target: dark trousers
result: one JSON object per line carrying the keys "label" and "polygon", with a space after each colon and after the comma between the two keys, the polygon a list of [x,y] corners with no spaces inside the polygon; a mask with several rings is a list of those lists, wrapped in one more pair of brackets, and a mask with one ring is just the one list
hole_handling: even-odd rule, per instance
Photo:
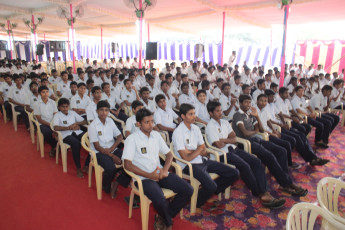
{"label": "dark trousers", "polygon": [[[143,189],[146,196],[151,200],[154,207],[160,216],[164,219],[166,226],[172,226],[172,218],[176,216],[180,211],[189,201],[193,193],[193,188],[185,181],[179,177],[175,174],[169,173],[168,177],[156,182],[150,179],[146,179],[142,180]],[[162,188],[171,189],[176,195],[170,203],[166,200],[162,191]]]}
{"label": "dark trousers", "polygon": [[[111,185],[112,182],[117,172],[120,171],[120,175],[118,176],[117,180],[122,186],[127,187],[129,184],[131,179],[124,171],[123,173],[123,169],[116,169],[115,164],[111,157],[107,155],[101,153],[97,153],[96,155],[98,164],[104,169],[103,176],[103,182],[102,180],[103,185],[103,189],[106,193],[110,193]],[[122,151],[121,149],[117,149],[112,153],[117,156],[121,159],[122,155]]]}
{"label": "dark trousers", "polygon": [[312,128],[311,125],[303,123],[304,124],[295,123],[297,122],[292,122],[292,128],[296,129],[301,132],[306,136],[309,134]]}
{"label": "dark trousers", "polygon": [[302,157],[306,162],[309,162],[316,158],[318,158],[317,157],[304,133],[299,132],[298,130],[294,129],[293,128],[289,130],[282,128],[282,137],[286,135],[287,136],[293,137],[296,141],[296,146],[295,144],[296,150]]}
{"label": "dark trousers", "polygon": [[332,123],[331,132],[333,131],[338,124],[340,120],[339,116],[331,113],[325,113],[320,116],[324,119],[328,120]]}
{"label": "dark trousers", "polygon": [[52,136],[53,132],[50,127],[50,126],[45,125],[41,124],[40,127],[41,132],[44,137],[44,140],[53,148],[57,147],[56,146],[57,142]]}
{"label": "dark trousers", "polygon": [[329,120],[324,118],[316,117],[316,119],[311,119],[313,118],[308,117],[308,124],[310,124],[315,127],[316,127],[315,134],[315,142],[321,141],[321,139],[324,143],[328,143],[328,139],[331,131],[332,126],[332,122]]}
{"label": "dark trousers", "polygon": [[269,137],[269,141],[279,146],[283,147],[286,151],[287,155],[288,165],[291,166],[292,164],[292,149],[294,148],[296,141],[294,138],[287,136],[289,135],[281,134],[281,138],[278,138],[274,136],[270,135]]}
{"label": "dark trousers", "polygon": [[252,153],[256,155],[263,163],[263,164],[267,166],[271,173],[276,179],[281,186],[286,187],[292,184],[292,181],[289,175],[288,170],[288,166],[287,153],[285,149],[273,143],[259,139],[254,137],[249,139],[251,143],[251,147]]}
{"label": "dark trousers", "polygon": [[[6,102],[5,100],[4,105],[6,113],[8,119],[12,120],[12,109],[10,104],[7,100]],[[2,108],[1,111],[2,113]]]}
{"label": "dark trousers", "polygon": [[345,106],[342,102],[341,105],[340,105],[334,108],[336,109],[340,109],[345,108]]}
{"label": "dark trousers", "polygon": [[[228,166],[222,163],[210,160],[204,160],[204,162],[199,164],[192,164],[193,172],[194,177],[199,181],[202,187],[198,192],[198,196],[197,207],[201,207],[213,194],[217,194],[224,191],[228,187],[239,178],[239,174],[238,170]],[[210,177],[209,173],[215,173],[220,176],[215,180]],[[183,169],[184,173],[189,174],[189,167],[187,166]]]}
{"label": "dark trousers", "polygon": [[78,170],[79,169],[81,168],[80,159],[81,140],[81,139],[84,134],[84,132],[78,135],[74,132],[72,134],[68,136],[63,139],[63,142],[71,146],[73,158],[75,164]]}
{"label": "dark trousers", "polygon": [[29,119],[27,114],[24,109],[24,107],[20,106],[15,106],[15,111],[19,112],[21,116],[22,117],[24,122],[27,129],[29,128]]}
{"label": "dark trousers", "polygon": [[[229,147],[229,151],[227,154],[227,162],[232,165],[233,165],[239,170],[241,178],[252,192],[253,195],[258,196],[264,194],[268,190],[267,181],[265,173],[265,169],[262,164],[260,159],[251,154],[248,153],[238,148],[234,149],[231,147]],[[224,156],[221,156],[221,161],[224,161]]]}

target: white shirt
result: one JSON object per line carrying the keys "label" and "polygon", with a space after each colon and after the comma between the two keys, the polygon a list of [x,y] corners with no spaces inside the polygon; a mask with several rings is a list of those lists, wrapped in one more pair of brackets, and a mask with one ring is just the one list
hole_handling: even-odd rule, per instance
{"label": "white shirt", "polygon": [[86,113],[87,119],[88,121],[92,121],[96,119],[97,117],[98,119],[97,109],[97,105],[94,101],[90,101],[92,102],[86,107]]}
{"label": "white shirt", "polygon": [[27,95],[27,90],[26,90],[23,85],[19,90],[15,84],[14,83],[13,87],[10,87],[8,97],[21,104],[25,104],[26,99]]}
{"label": "white shirt", "polygon": [[246,84],[250,86],[252,83],[252,81],[249,75],[246,75],[244,72],[241,76],[241,82],[242,84]]}
{"label": "white shirt", "polygon": [[[209,143],[212,144],[215,142],[219,141],[220,139],[224,139],[228,138],[229,134],[233,132],[233,130],[229,122],[225,120],[221,119],[220,120],[220,124],[215,120],[212,118],[208,124],[207,124],[205,132],[206,132],[206,136]],[[220,149],[224,151],[227,153],[229,152],[228,148],[231,146],[234,149],[238,148],[235,146],[237,145],[230,144],[226,144],[225,146]],[[212,154],[211,157],[212,155],[214,159],[214,157]]]}
{"label": "white shirt", "polygon": [[62,95],[62,96],[60,97],[65,98],[69,100],[71,100],[72,97],[78,94],[77,91],[75,95],[72,95],[71,90],[67,90],[69,91],[65,91]]}
{"label": "white shirt", "polygon": [[103,82],[104,81],[100,78],[102,77],[98,77],[94,75],[94,77],[92,77],[92,79],[94,82],[94,86],[98,86],[101,87],[101,86]]}
{"label": "white shirt", "polygon": [[165,97],[167,107],[171,108],[175,108],[176,106],[176,99],[170,94],[167,95],[161,90],[159,91],[154,96],[155,99],[156,95],[157,95],[160,94],[164,95]]}
{"label": "white shirt", "polygon": [[180,95],[178,101],[179,99],[179,103],[182,104],[187,103],[185,104],[190,104],[194,106],[195,106],[197,100],[193,94],[189,93],[189,95],[183,94]]}
{"label": "white shirt", "polygon": [[270,111],[271,110],[267,109],[267,106],[263,108],[262,109],[262,110],[259,109],[257,105],[254,107],[257,109],[258,113],[259,116],[262,124],[265,131],[272,132],[271,128],[269,127],[267,122],[270,120],[271,120],[272,116],[271,117]]}
{"label": "white shirt", "polygon": [[29,105],[31,109],[34,109],[34,104],[42,99],[41,98],[41,97],[38,93],[38,96],[36,96],[32,93],[30,91],[30,93],[26,98],[26,100],[25,105]]}
{"label": "white shirt", "polygon": [[[198,146],[203,145],[204,141],[200,130],[198,126],[191,124],[191,129],[188,129],[184,123],[183,121],[175,130],[172,137],[174,148],[175,155],[180,158],[182,158],[181,157],[178,151],[183,150],[196,150]],[[203,156],[199,155],[189,162],[192,164],[199,164],[203,162],[201,157]],[[185,166],[185,164],[178,161],[177,162],[182,168],[182,170]]]}
{"label": "white shirt", "polygon": [[56,104],[56,102],[48,98],[48,99],[47,103],[45,103],[41,100],[38,102],[34,104],[34,115],[37,115],[41,116],[41,119],[49,123],[53,120],[54,113],[56,113],[58,112]]}
{"label": "white shirt", "polygon": [[11,87],[10,85],[8,85],[5,81],[2,85],[1,83],[0,90],[1,93],[2,91],[2,94],[4,101],[8,101],[8,98],[10,90],[13,86],[15,87],[16,86],[12,83]]}
{"label": "white shirt", "polygon": [[293,109],[291,104],[289,100],[287,99],[283,100],[280,96],[278,96],[275,102],[275,106],[277,110],[278,113],[281,113],[285,115],[289,115],[290,114],[290,110],[292,110]]}
{"label": "white shirt", "polygon": [[[338,89],[337,90],[334,86],[330,96],[331,100],[330,107],[333,109],[340,105],[341,105],[341,98],[344,92],[344,89],[340,88]],[[336,98],[339,94],[340,92],[340,96],[337,99],[335,102],[332,98]]]}
{"label": "white shirt", "polygon": [[233,65],[236,59],[236,55],[231,55],[229,58],[228,62],[228,66],[231,67],[233,67]]}
{"label": "white shirt", "polygon": [[137,116],[133,115],[126,120],[125,131],[129,131],[131,134],[139,130],[139,127],[136,126],[136,117]]}
{"label": "white shirt", "polygon": [[241,94],[242,90],[241,86],[236,84],[232,84],[231,87],[231,91],[230,89],[231,94],[232,94],[236,97],[238,98]]}
{"label": "white shirt", "polygon": [[[228,110],[231,105],[231,96],[228,97],[223,94],[222,93],[219,99],[219,103],[220,101],[222,109],[224,115],[225,117],[224,111]],[[229,114],[225,116],[228,117],[230,121],[231,120],[233,116],[236,111],[236,107],[234,105],[233,107],[229,113]]]}
{"label": "white shirt", "polygon": [[[126,138],[123,151],[122,160],[127,160],[132,161],[132,164],[136,166],[142,170],[146,172],[151,173],[158,167],[163,168],[160,163],[159,157],[159,153],[164,154],[164,155],[170,152],[170,150],[159,133],[155,131],[151,131],[149,137],[144,134],[141,130],[139,130]],[[148,179],[144,177],[138,176],[142,179]]]}
{"label": "white shirt", "polygon": [[205,104],[203,104],[199,101],[197,101],[195,105],[195,113],[197,117],[204,121],[208,123],[210,120],[210,116],[207,110],[206,102]]}
{"label": "white shirt", "polygon": [[178,118],[178,115],[170,108],[166,107],[165,111],[160,108],[157,108],[156,112],[154,114],[154,121],[156,125],[160,124],[163,126],[170,128],[175,128],[176,126],[176,125],[173,121],[173,120]]}
{"label": "white shirt", "polygon": [[293,108],[297,113],[297,109],[299,109],[308,114],[310,113],[308,109],[307,110],[308,105],[304,97],[301,98],[296,95],[295,95],[292,100],[291,103],[293,107]]}
{"label": "white shirt", "polygon": [[148,99],[148,104],[145,103],[143,99],[140,99],[140,100],[143,104],[145,108],[149,110],[153,113],[156,111],[156,103],[152,100]]}
{"label": "white shirt", "polygon": [[83,98],[80,97],[78,93],[72,97],[71,100],[71,109],[86,109],[89,104],[91,103],[91,99],[88,96],[84,95],[83,94]]}
{"label": "white shirt", "polygon": [[95,148],[93,143],[98,142],[101,147],[104,148],[110,148],[115,142],[115,138],[121,134],[119,130],[111,118],[107,117],[105,121],[105,124],[102,123],[98,117],[96,117],[94,121],[89,125],[88,130],[88,135],[90,140],[91,146],[90,146],[92,150],[96,153],[98,153],[98,152]]}
{"label": "white shirt", "polygon": [[132,103],[135,99],[136,101],[136,93],[132,88],[131,91],[128,91],[126,88],[122,90],[120,94],[120,97],[122,102],[126,100],[130,103]]}
{"label": "white shirt", "polygon": [[[76,112],[69,110],[67,114],[68,115],[66,115],[60,111],[56,113],[54,117],[53,124],[54,126],[67,127],[77,122],[82,122],[84,119],[79,115]],[[78,135],[82,133],[83,132],[79,129],[80,130],[70,130],[60,131],[63,139],[68,136],[71,135],[72,135],[73,132]]]}
{"label": "white shirt", "polygon": [[72,82],[68,81],[66,82],[68,83],[65,83],[61,80],[57,85],[57,91],[61,92],[61,94],[63,94],[67,91],[70,90],[70,83]]}
{"label": "white shirt", "polygon": [[103,92],[102,95],[101,100],[105,100],[110,104],[110,108],[113,109],[115,109],[116,101],[115,95],[110,94],[110,96],[109,96]]}
{"label": "white shirt", "polygon": [[261,94],[265,94],[265,91],[264,90],[256,89],[253,93],[252,98],[255,104],[256,102],[257,104],[257,97]]}
{"label": "white shirt", "polygon": [[221,89],[218,87],[217,87],[213,90],[213,94],[214,98],[219,99],[221,94]]}
{"label": "white shirt", "polygon": [[320,93],[319,93],[315,95],[311,98],[309,103],[310,105],[313,109],[313,110],[318,109],[320,111],[324,111],[324,109],[323,108],[327,106],[327,104],[328,98],[323,95],[321,91]]}

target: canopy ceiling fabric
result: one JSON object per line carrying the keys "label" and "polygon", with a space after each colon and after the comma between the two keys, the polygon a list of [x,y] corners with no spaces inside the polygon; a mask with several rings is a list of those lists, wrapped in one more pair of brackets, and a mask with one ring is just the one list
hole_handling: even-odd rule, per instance
{"label": "canopy ceiling fabric", "polygon": [[[145,13],[145,21],[150,24],[150,34],[161,33],[179,33],[199,36],[210,32],[221,35],[222,21],[222,11],[226,12],[226,30],[230,31],[249,26],[255,26],[267,28],[274,24],[282,24],[283,18],[283,11],[277,8],[278,0],[176,0],[172,1],[164,0],[157,0],[155,7]],[[78,38],[86,38],[91,36],[100,37],[100,28],[103,27],[103,36],[110,38],[120,34],[129,35],[136,35],[136,19],[134,8],[127,7],[123,0],[116,0],[112,1],[106,0],[76,0],[72,1],[60,0],[14,0],[8,1],[0,0],[0,23],[6,23],[6,19],[19,25],[13,30],[14,36],[24,38],[30,34],[30,29],[24,25],[23,18],[30,19],[32,14],[36,16],[45,16],[42,24],[38,26],[37,31],[40,40],[45,33],[46,39],[62,39],[67,37],[68,24],[66,19],[58,17],[57,10],[60,5],[68,9],[70,1],[74,7],[83,4],[84,8],[84,16],[76,19],[75,28]],[[332,21],[344,19],[344,13],[345,1],[341,0],[294,0],[290,11],[289,24],[296,24],[323,21]],[[0,35],[6,35],[6,31],[1,31]]]}

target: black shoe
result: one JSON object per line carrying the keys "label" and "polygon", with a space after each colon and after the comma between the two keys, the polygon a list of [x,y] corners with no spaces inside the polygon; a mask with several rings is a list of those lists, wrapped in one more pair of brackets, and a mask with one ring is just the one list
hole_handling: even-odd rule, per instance
{"label": "black shoe", "polygon": [[326,164],[330,161],[329,160],[320,158],[316,158],[314,159],[310,162],[311,167],[312,166],[316,166],[317,165],[321,166]]}
{"label": "black shoe", "polygon": [[302,167],[301,165],[295,162],[293,162],[291,166],[288,166],[293,169],[298,169]]}
{"label": "black shoe", "polygon": [[[135,194],[133,201],[133,206],[131,207],[135,208],[139,208],[140,206],[140,198],[136,195]],[[125,197],[124,199],[127,204],[129,205],[130,197]]]}
{"label": "black shoe", "polygon": [[315,142],[315,145],[322,148],[327,149],[329,146],[321,141],[319,142]]}

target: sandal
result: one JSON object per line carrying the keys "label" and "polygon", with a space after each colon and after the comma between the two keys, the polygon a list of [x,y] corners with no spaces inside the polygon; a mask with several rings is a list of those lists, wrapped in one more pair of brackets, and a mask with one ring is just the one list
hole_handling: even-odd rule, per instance
{"label": "sandal", "polygon": [[285,192],[294,196],[300,196],[302,197],[307,195],[308,194],[308,190],[306,189],[299,188],[285,187],[281,187],[280,189],[284,192]]}
{"label": "sandal", "polygon": [[313,159],[311,162],[310,160],[310,165],[313,166],[317,165],[321,166],[326,164],[330,161],[329,160],[320,158],[317,158]]}
{"label": "sandal", "polygon": [[281,199],[273,198],[271,201],[267,202],[262,202],[262,205],[268,208],[275,209],[281,208],[285,203],[286,201],[285,199]]}

